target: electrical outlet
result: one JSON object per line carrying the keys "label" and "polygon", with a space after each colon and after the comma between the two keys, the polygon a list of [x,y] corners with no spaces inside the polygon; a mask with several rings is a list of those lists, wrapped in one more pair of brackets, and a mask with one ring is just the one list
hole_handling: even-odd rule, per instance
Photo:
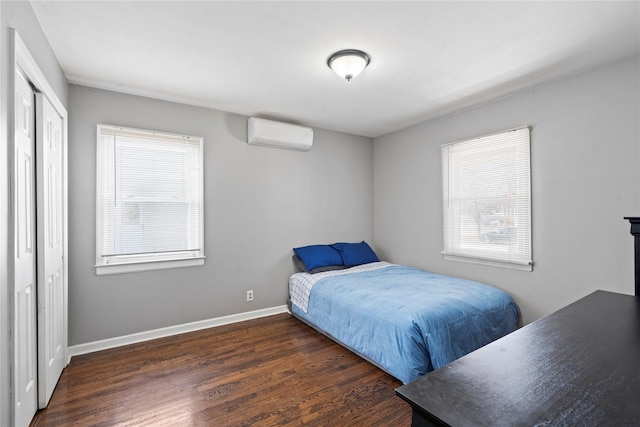
{"label": "electrical outlet", "polygon": [[246,295],[246,299],[249,303],[249,301],[253,301],[254,297],[253,290],[248,290]]}

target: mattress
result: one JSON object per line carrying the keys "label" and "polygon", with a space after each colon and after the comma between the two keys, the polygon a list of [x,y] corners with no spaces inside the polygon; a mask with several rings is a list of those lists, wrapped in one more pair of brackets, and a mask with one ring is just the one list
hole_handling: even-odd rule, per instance
{"label": "mattress", "polygon": [[[454,360],[515,330],[520,314],[518,307],[507,293],[492,286],[470,280],[436,274],[410,267],[382,262],[317,274],[299,273],[293,274],[288,282],[292,304],[291,313],[376,365],[406,384],[432,370],[440,368]],[[299,297],[308,293],[305,309]]]}

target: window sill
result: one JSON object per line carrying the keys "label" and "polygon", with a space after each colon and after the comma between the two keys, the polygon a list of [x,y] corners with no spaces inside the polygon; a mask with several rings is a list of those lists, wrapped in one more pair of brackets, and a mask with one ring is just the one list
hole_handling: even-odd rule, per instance
{"label": "window sill", "polygon": [[204,265],[205,257],[201,257],[184,259],[163,260],[145,261],[134,262],[114,264],[96,265],[96,275],[104,275],[119,274],[137,272],[168,269],[199,266]]}
{"label": "window sill", "polygon": [[531,272],[533,269],[533,262],[528,263],[498,260],[454,253],[446,252],[441,252],[445,260],[471,263],[475,264],[491,266],[512,269]]}

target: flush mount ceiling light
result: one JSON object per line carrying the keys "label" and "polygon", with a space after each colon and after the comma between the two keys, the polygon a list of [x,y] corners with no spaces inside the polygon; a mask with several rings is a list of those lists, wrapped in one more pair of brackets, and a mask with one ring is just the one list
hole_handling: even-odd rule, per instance
{"label": "flush mount ceiling light", "polygon": [[370,62],[370,58],[368,54],[359,50],[350,49],[336,52],[329,57],[327,61],[328,66],[341,77],[349,81],[354,77],[360,74]]}

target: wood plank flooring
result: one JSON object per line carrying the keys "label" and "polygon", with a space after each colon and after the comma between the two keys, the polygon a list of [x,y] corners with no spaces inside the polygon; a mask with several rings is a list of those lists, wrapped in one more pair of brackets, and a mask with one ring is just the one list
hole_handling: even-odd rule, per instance
{"label": "wood plank flooring", "polygon": [[302,426],[411,426],[411,407],[395,395],[394,389],[402,383],[287,314],[262,318],[74,357],[62,376],[47,409],[38,412],[30,426]]}

